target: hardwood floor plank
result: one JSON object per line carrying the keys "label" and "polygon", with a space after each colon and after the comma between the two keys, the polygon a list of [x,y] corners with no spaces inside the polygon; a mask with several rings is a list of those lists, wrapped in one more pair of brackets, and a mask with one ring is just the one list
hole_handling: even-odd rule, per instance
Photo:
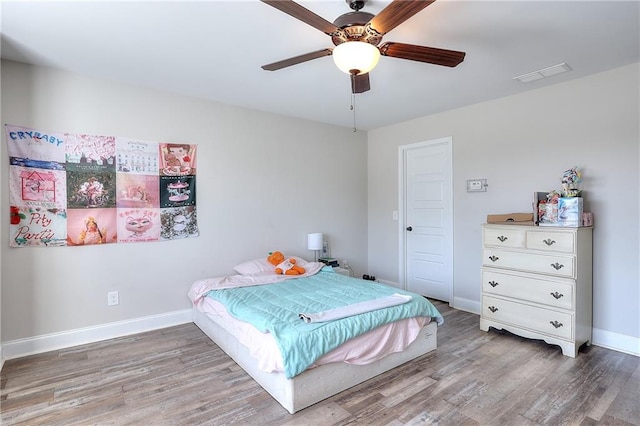
{"label": "hardwood floor plank", "polygon": [[586,416],[597,421],[601,420],[611,405],[614,400],[620,392],[620,387],[616,386],[610,386],[610,388],[604,389],[601,395],[594,403],[591,409]]}
{"label": "hardwood floor plank", "polygon": [[640,366],[637,366],[632,376],[628,378],[624,385],[620,390],[602,418],[609,416],[631,424],[640,424]]}
{"label": "hardwood floor plank", "polygon": [[305,425],[471,425],[640,425],[640,358],[593,346],[583,349],[576,359],[562,356],[560,348],[499,331],[481,332],[477,315],[455,310],[435,301],[446,322],[438,329],[438,349],[293,415],[287,412],[216,345],[193,324],[184,325],[7,361],[0,376],[0,420],[3,425],[140,425]]}
{"label": "hardwood floor plank", "polygon": [[352,414],[335,403],[328,403],[326,404],[318,404],[309,408],[308,410],[304,410],[298,415],[295,418],[282,423],[278,422],[277,424],[281,426],[323,426],[327,424],[336,424],[349,418]]}
{"label": "hardwood floor plank", "polygon": [[401,423],[407,425],[449,425],[472,426],[478,426],[481,424],[476,421],[467,417],[461,413],[453,406],[445,400],[437,398],[432,398],[428,404],[420,405],[416,405],[415,409],[407,410],[406,414],[399,418]]}
{"label": "hardwood floor plank", "polygon": [[436,382],[435,380],[429,377],[425,377],[414,381],[409,385],[401,388],[396,388],[393,392],[383,393],[381,394],[386,398],[381,403],[388,408],[396,406],[411,397],[417,392],[423,392]]}

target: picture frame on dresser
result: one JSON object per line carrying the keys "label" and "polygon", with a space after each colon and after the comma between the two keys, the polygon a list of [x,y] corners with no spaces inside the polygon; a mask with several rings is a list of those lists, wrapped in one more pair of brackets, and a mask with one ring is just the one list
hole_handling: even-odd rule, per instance
{"label": "picture frame on dresser", "polygon": [[593,242],[592,227],[548,227],[483,224],[483,257],[481,273],[482,281],[482,308],[480,320],[480,329],[487,332],[490,328],[503,329],[525,338],[540,339],[548,343],[560,346],[564,355],[575,357],[582,345],[590,345],[592,337],[592,253]]}

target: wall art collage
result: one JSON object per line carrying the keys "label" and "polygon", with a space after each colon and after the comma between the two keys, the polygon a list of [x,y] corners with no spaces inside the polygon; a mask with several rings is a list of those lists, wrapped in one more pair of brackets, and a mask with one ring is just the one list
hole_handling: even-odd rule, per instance
{"label": "wall art collage", "polygon": [[10,247],[45,246],[76,246],[98,244],[164,241],[198,236],[196,201],[196,144],[142,141],[123,137],[51,132],[11,125],[5,126],[9,159]]}

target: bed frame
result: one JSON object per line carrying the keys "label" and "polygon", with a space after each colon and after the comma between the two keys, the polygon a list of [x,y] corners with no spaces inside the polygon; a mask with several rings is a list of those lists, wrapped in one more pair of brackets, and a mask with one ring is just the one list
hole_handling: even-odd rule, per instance
{"label": "bed frame", "polygon": [[405,351],[392,354],[374,363],[366,365],[353,365],[342,363],[331,363],[307,370],[291,379],[287,379],[283,373],[267,373],[258,369],[256,360],[251,356],[248,349],[234,338],[231,334],[211,320],[203,313],[193,308],[193,322],[212,340],[291,414],[296,412],[396,367],[404,363],[436,349],[437,326],[435,320],[423,327],[415,341]]}

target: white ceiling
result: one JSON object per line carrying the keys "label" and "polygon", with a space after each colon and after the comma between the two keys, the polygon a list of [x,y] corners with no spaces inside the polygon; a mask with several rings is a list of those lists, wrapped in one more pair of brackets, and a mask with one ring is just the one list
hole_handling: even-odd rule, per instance
{"label": "white ceiling", "polygon": [[[51,67],[162,89],[244,107],[348,127],[353,126],[349,77],[338,70],[329,56],[273,72],[261,70],[261,65],[332,46],[328,35],[259,1],[138,1],[1,1],[1,58]],[[465,51],[468,55],[457,68],[449,68],[383,56],[370,76],[371,91],[356,96],[356,127],[367,130],[584,76],[640,61],[640,1],[528,1],[438,0],[387,34],[383,40]],[[299,3],[329,21],[350,10],[344,0],[299,1]],[[572,68],[571,72],[524,84],[512,79],[516,76],[564,62]],[[370,0],[363,10],[376,14],[390,1]]]}

